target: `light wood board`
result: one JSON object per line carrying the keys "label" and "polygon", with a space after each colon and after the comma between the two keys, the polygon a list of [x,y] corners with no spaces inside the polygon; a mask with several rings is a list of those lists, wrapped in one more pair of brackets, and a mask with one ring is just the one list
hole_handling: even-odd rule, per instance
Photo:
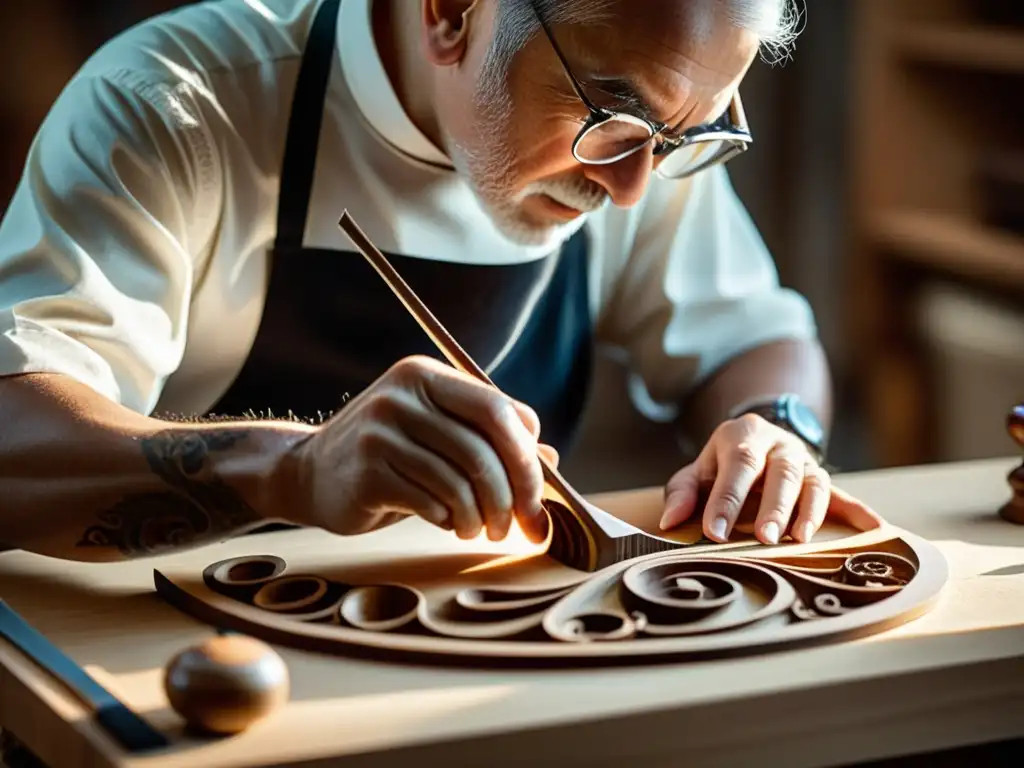
{"label": "light wood board", "polygon": [[[292,676],[292,700],[283,710],[240,736],[217,741],[180,737],[180,719],[168,708],[159,682],[163,666],[177,650],[210,636],[210,629],[163,602],[153,591],[153,569],[200,568],[218,559],[253,550],[252,540],[241,539],[190,553],[119,565],[72,564],[17,552],[0,555],[0,595],[92,674],[177,741],[165,754],[128,759],[88,720],[82,707],[10,647],[0,642],[0,727],[9,728],[52,766],[176,766],[485,764],[489,766],[670,765],[682,758],[699,765],[830,765],[1024,734],[1024,528],[1009,525],[994,514],[1010,492],[1005,477],[1018,458],[838,476],[836,482],[873,505],[889,522],[932,541],[949,564],[951,580],[931,612],[908,624],[864,640],[740,659],[605,669],[496,671],[365,660],[279,648]],[[660,488],[591,498],[614,514],[658,515]],[[322,533],[308,531],[283,534],[294,551],[313,546]],[[376,534],[338,543],[366,550],[377,546]],[[475,541],[471,546],[481,550],[500,546]]]}

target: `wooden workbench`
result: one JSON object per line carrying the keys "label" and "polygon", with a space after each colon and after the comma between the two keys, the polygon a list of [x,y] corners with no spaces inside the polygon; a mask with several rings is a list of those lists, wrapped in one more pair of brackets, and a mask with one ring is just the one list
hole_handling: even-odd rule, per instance
{"label": "wooden workbench", "polygon": [[[135,768],[341,765],[345,766],[438,765],[600,767],[690,765],[825,766],[1024,736],[1024,531],[995,516],[1010,492],[1005,479],[1014,459],[838,475],[835,482],[868,502],[892,523],[935,542],[949,562],[952,578],[935,609],[906,626],[860,641],[730,660],[566,671],[483,671],[359,660],[280,649],[292,676],[292,698],[285,708],[240,736],[213,741],[185,737],[161,690],[162,667],[175,652],[210,635],[210,629],[163,603],[153,590],[153,568],[194,562],[197,566],[253,549],[252,536],[185,554],[113,566],[68,563],[19,552],[0,554],[0,596],[99,680],[174,739],[174,747],[148,757],[125,757],[102,731],[87,721],[82,706],[10,647],[0,641],[0,724],[52,767],[122,766]],[[660,490],[594,496],[595,502],[612,512],[621,505],[658,504]],[[314,531],[265,534],[296,547]]]}

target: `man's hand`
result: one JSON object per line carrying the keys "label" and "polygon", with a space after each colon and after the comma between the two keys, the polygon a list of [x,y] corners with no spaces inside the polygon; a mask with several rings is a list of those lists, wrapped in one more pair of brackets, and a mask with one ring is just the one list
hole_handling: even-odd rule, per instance
{"label": "man's hand", "polygon": [[691,517],[699,507],[702,494],[710,486],[702,523],[704,535],[719,543],[727,541],[744,507],[757,502],[756,519],[752,528],[757,538],[765,544],[777,544],[788,530],[797,542],[808,542],[819,529],[827,515],[834,514],[843,518],[855,527],[863,529],[874,527],[881,521],[875,512],[832,485],[830,476],[815,460],[806,446],[798,437],[758,416],[748,414],[721,424],[715,431],[696,460],[675,474],[665,486],[665,508],[661,523],[662,530],[674,528]]}
{"label": "man's hand", "polygon": [[288,500],[300,511],[295,522],[314,525],[345,535],[369,532],[415,514],[466,539],[476,538],[485,528],[491,541],[506,538],[514,515],[526,535],[539,541],[547,525],[540,502],[544,484],[539,453],[557,463],[555,450],[538,444],[540,425],[535,411],[485,384],[428,357],[411,357],[399,362],[296,448],[284,462]]}

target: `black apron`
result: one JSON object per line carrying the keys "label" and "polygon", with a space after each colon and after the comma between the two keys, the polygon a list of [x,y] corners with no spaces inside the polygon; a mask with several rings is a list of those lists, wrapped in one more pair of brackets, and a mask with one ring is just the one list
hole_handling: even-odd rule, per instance
{"label": "black apron", "polygon": [[[291,111],[281,179],[276,238],[272,253],[266,303],[254,344],[236,380],[209,413],[236,416],[251,412],[316,419],[336,412],[399,360],[415,353],[445,359],[358,250],[336,251],[303,247],[327,85],[336,51],[337,18],[341,0],[325,0],[318,10],[304,54]],[[460,344],[486,370],[509,343],[526,312],[530,313],[520,336],[490,375],[499,388],[536,409],[542,424],[541,439],[564,454],[569,448],[583,407],[591,371],[591,324],[588,298],[587,241],[581,230],[551,256],[520,265],[467,265],[387,253],[389,260]],[[531,298],[541,292],[531,312]],[[373,241],[375,233],[367,226],[367,236]]]}

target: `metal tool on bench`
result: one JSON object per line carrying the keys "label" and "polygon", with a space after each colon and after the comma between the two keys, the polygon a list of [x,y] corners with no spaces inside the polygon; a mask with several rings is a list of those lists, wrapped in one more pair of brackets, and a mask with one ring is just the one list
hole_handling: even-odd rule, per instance
{"label": "metal tool on bench", "polygon": [[93,710],[98,723],[128,751],[138,752],[161,748],[169,745],[169,740],[102,686],[81,667],[53,644],[4,601],[0,599],[0,635],[68,688]]}

